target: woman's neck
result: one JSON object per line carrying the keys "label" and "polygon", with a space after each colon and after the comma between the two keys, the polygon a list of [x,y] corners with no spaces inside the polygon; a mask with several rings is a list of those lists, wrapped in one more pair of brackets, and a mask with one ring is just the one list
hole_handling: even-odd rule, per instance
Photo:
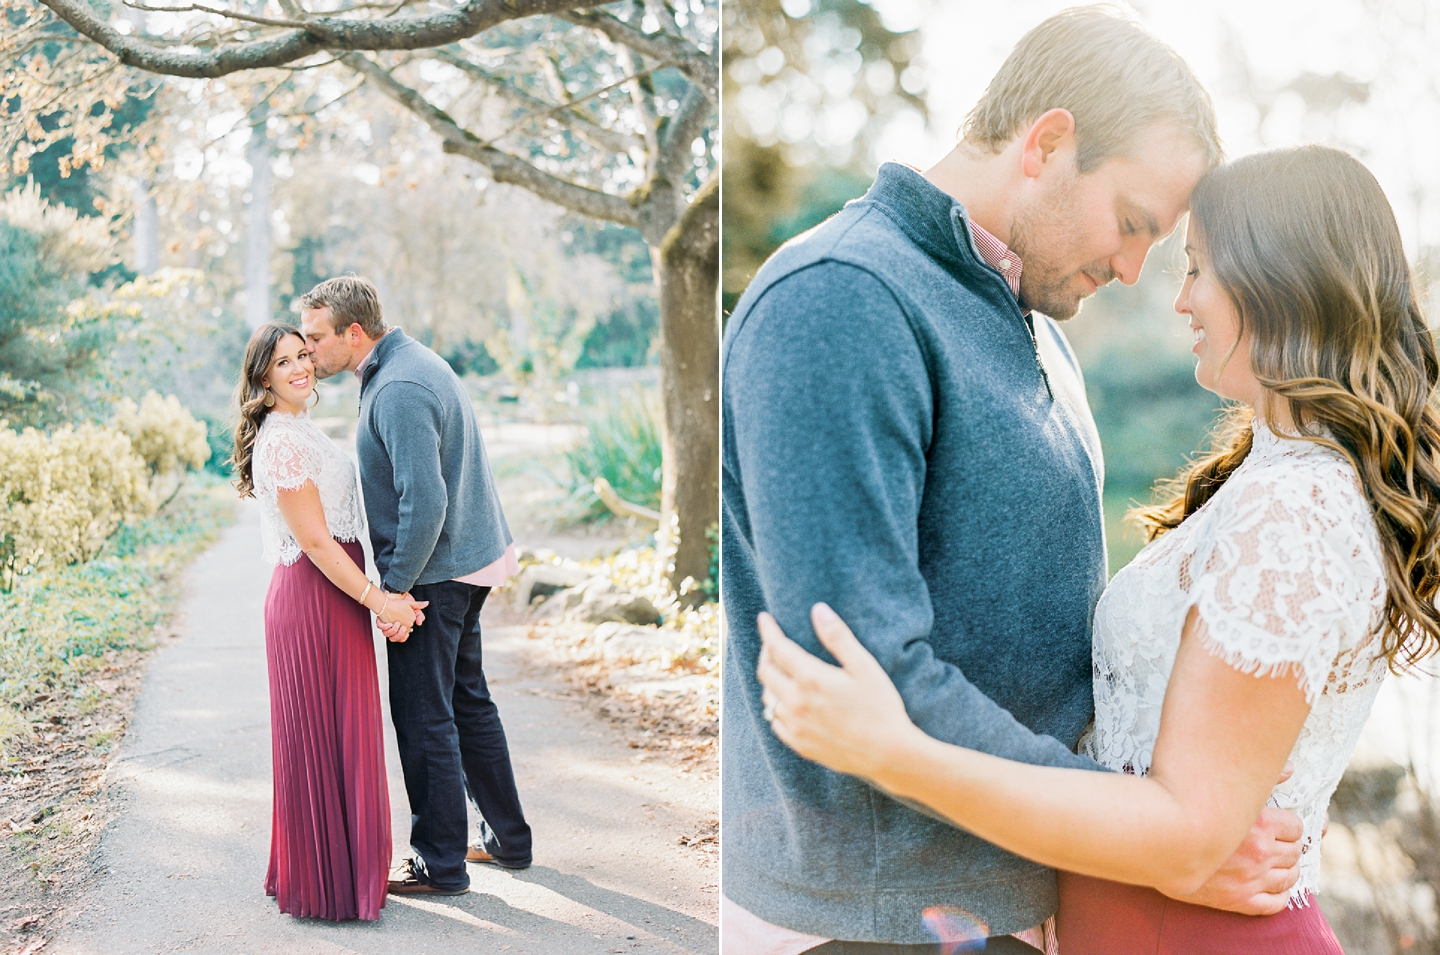
{"label": "woman's neck", "polygon": [[1299,433],[1299,429],[1291,414],[1289,402],[1268,391],[1263,391],[1260,398],[1251,405],[1255,416],[1265,421],[1271,430],[1293,434]]}
{"label": "woman's neck", "polygon": [[277,396],[273,410],[292,416],[297,416],[303,413],[307,410],[305,404],[292,402],[282,399]]}

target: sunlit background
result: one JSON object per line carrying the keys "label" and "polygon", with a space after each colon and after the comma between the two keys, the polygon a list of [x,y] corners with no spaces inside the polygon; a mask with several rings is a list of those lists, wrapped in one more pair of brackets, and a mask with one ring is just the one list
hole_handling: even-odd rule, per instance
{"label": "sunlit background", "polygon": [[[1071,4],[1050,0],[995,2],[907,0],[745,0],[724,4],[724,303],[730,310],[766,256],[783,241],[826,218],[867,188],[880,162],[894,160],[925,169],[953,147],[966,114],[1018,39],[1041,20]],[[1424,0],[1200,0],[1184,3],[1139,0],[1127,9],[1186,59],[1214,98],[1228,156],[1312,141],[1345,148],[1373,170],[1395,209],[1407,251],[1426,291],[1431,316],[1440,315],[1432,280],[1440,263],[1440,7]],[[1440,882],[1440,845],[1414,835],[1435,819],[1430,801],[1416,794],[1437,791],[1430,738],[1436,704],[1429,685],[1397,683],[1383,695],[1356,763],[1332,806],[1332,832],[1326,843],[1325,906],[1349,952],[1440,952],[1433,905]],[[1142,540],[1122,519],[1131,502],[1147,500],[1155,479],[1170,476],[1204,442],[1220,405],[1194,382],[1190,331],[1171,307],[1181,280],[1174,241],[1152,251],[1139,284],[1102,290],[1065,329],[1081,360],[1106,459],[1106,525],[1112,572],[1132,559]]]}

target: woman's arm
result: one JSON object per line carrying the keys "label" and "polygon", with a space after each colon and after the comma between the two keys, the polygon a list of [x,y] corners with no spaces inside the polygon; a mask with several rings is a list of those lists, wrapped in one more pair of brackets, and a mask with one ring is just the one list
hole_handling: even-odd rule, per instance
{"label": "woman's arm", "polygon": [[1238,847],[1263,807],[1310,710],[1297,678],[1247,676],[1204,647],[1204,623],[1191,609],[1167,689],[1150,775],[1142,777],[1043,767],[1009,761],[942,743],[913,726],[889,677],[832,611],[821,603],[812,614],[817,634],[842,667],[829,666],[787,639],[768,615],[760,617],[765,646],[758,671],[776,735],[802,755],[838,771],[860,776],[895,796],[923,803],[979,837],[1045,865],[1109,880],[1150,886],[1179,897],[1195,893]]}
{"label": "woman's arm", "polygon": [[296,541],[315,566],[340,590],[357,601],[364,595],[366,608],[377,615],[382,624],[397,624],[400,630],[386,633],[391,641],[402,642],[408,637],[410,628],[424,620],[419,610],[428,604],[411,600],[401,595],[387,593],[373,584],[365,593],[369,579],[331,535],[326,522],[318,490],[314,484],[308,481],[295,490],[279,489],[277,496],[279,509]]}

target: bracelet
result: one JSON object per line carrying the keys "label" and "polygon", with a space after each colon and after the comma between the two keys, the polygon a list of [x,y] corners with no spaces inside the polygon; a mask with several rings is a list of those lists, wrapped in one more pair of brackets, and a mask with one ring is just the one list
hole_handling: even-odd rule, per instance
{"label": "bracelet", "polygon": [[367,578],[366,586],[357,601],[363,605],[364,605],[369,592],[373,589],[373,583]]}
{"label": "bracelet", "polygon": [[390,595],[387,593],[384,601],[380,610],[375,613],[377,617],[382,616],[388,606]]}

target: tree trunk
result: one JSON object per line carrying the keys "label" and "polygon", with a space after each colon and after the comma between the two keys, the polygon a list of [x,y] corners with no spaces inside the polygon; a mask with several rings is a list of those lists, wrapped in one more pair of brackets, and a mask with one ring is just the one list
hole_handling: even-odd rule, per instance
{"label": "tree trunk", "polygon": [[141,175],[134,185],[134,199],[135,205],[132,229],[134,272],[143,275],[153,274],[159,267],[158,209],[147,176]]}
{"label": "tree trunk", "polygon": [[[677,537],[672,583],[678,592],[687,577],[701,584],[710,574],[710,541],[707,532],[719,522],[719,417],[718,372],[719,352],[718,292],[719,263],[719,193],[717,176],[701,190],[655,252],[660,308],[660,386],[664,409],[662,428],[662,529],[673,524]],[[704,600],[705,594],[695,585],[683,598],[691,606]]]}
{"label": "tree trunk", "polygon": [[270,204],[272,188],[269,142],[266,129],[268,109],[262,104],[251,117],[252,124],[247,156],[252,172],[247,209],[247,226],[245,272],[245,317],[248,328],[254,329],[272,320]]}

